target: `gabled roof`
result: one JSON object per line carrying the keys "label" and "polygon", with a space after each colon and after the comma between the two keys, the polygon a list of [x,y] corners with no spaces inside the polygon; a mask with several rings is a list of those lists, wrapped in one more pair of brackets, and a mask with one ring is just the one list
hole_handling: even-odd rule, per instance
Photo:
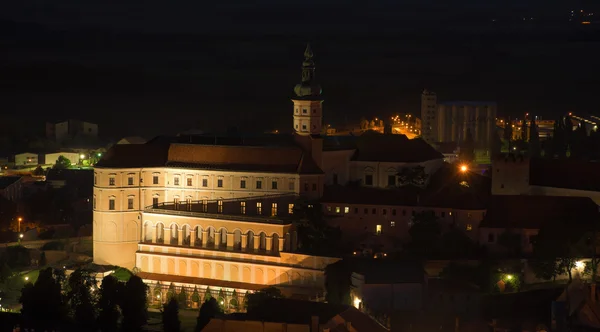
{"label": "gabled roof", "polygon": [[419,138],[409,139],[404,135],[371,133],[367,132],[359,137],[356,142],[357,150],[352,160],[361,161],[394,162],[411,162],[415,163],[438,159],[443,159],[443,155],[435,150],[435,149],[423,140]]}
{"label": "gabled roof", "polygon": [[524,195],[495,195],[492,196],[490,205],[480,227],[489,228],[538,229],[542,227],[545,223],[556,222],[564,222],[574,225],[591,225],[596,222],[600,216],[598,211],[598,207],[593,200],[587,197],[536,196]]}

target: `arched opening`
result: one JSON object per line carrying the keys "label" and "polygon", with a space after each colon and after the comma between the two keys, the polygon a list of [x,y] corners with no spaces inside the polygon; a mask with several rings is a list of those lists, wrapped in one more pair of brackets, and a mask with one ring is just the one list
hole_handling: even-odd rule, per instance
{"label": "arched opening", "polygon": [[163,244],[164,242],[164,226],[162,223],[158,223],[155,227],[156,235],[156,242],[160,244]]}
{"label": "arched opening", "polygon": [[184,225],[183,227],[182,225],[182,238],[183,236],[182,243],[184,245],[188,245],[189,247],[191,240],[191,233],[190,228],[188,225]]}
{"label": "arched opening", "polygon": [[219,231],[219,246],[222,247],[227,247],[227,231],[225,228],[221,228]]}
{"label": "arched opening", "polygon": [[266,234],[263,232],[261,232],[259,236],[260,241],[259,244],[259,249],[262,250],[266,250]]}
{"label": "arched opening", "polygon": [[247,232],[247,250],[254,250],[254,234],[251,230]]}
{"label": "arched opening", "polygon": [[147,221],[147,222],[144,223],[144,234],[143,241],[146,242],[152,242],[153,228],[152,223]]}
{"label": "arched opening", "polygon": [[240,250],[241,248],[241,231],[238,229],[236,229],[233,234],[233,248],[236,250]]}
{"label": "arched opening", "polygon": [[178,226],[175,224],[171,224],[170,229],[170,242],[168,242],[172,245],[177,245],[178,243]]}
{"label": "arched opening", "polygon": [[196,226],[195,239],[194,245],[198,247],[201,247],[202,245],[202,241],[203,231],[201,226]]}
{"label": "arched opening", "polygon": [[278,234],[274,233],[272,236],[272,252],[274,253],[278,253],[279,251],[279,238]]}
{"label": "arched opening", "polygon": [[208,227],[207,230],[207,246],[211,246],[211,247],[215,245],[215,229],[212,227]]}
{"label": "arched opening", "polygon": [[286,233],[284,239],[284,251],[286,252],[290,252],[291,250],[291,237],[290,233]]}

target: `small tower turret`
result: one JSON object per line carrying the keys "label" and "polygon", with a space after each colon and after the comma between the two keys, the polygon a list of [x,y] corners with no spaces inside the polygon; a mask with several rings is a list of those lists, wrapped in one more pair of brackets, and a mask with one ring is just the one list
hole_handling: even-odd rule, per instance
{"label": "small tower turret", "polygon": [[292,99],[294,106],[294,125],[294,133],[305,136],[310,135],[320,135],[322,128],[322,90],[315,78],[315,65],[313,59],[313,53],[309,43],[304,53],[305,60],[302,65],[302,78],[301,83],[297,84],[294,89],[295,96]]}

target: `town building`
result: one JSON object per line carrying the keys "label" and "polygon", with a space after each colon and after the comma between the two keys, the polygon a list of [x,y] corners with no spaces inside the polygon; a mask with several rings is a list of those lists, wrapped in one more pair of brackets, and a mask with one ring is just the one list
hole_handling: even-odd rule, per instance
{"label": "town building", "polygon": [[552,223],[566,222],[573,227],[578,227],[582,225],[591,225],[597,222],[600,216],[598,206],[592,199],[585,197],[518,195],[500,195],[492,197],[489,207],[479,227],[479,243],[487,247],[489,253],[506,253],[513,249],[505,247],[499,239],[504,232],[511,232],[521,237],[519,252],[527,254],[532,252],[535,237],[543,226]]}
{"label": "town building", "polygon": [[38,153],[25,152],[21,153],[14,156],[15,163],[15,167],[19,168],[22,167],[28,167],[35,166],[39,164],[38,157]]}
{"label": "town building", "polygon": [[421,96],[421,115],[422,127],[421,129],[424,140],[431,144],[450,142],[455,142],[459,143],[465,140],[468,131],[470,131],[477,148],[488,150],[493,142],[493,135],[497,133],[496,122],[497,106],[495,102],[485,101],[459,101],[439,102],[435,93],[427,90],[424,90]]}
{"label": "town building", "polygon": [[70,119],[65,121],[56,123],[46,123],[46,137],[53,140],[57,142],[61,142],[78,137],[85,137],[98,138],[98,125],[93,123],[78,120]]}
{"label": "town building", "polygon": [[0,196],[8,200],[13,201],[17,201],[21,198],[23,193],[22,190],[22,176],[0,176]]}
{"label": "town building", "polygon": [[228,295],[224,302],[238,304],[242,295],[275,284],[287,294],[314,298],[322,295],[325,266],[339,259],[298,253],[293,211],[297,201],[308,202],[309,208],[317,208],[309,202],[319,200],[323,195],[326,183],[342,185],[356,183],[367,188],[385,188],[397,183],[397,174],[407,168],[423,169],[423,187],[427,182],[427,174],[434,172],[443,165],[443,156],[421,140],[409,140],[403,135],[364,134],[359,138],[338,136],[322,137],[322,89],[316,80],[312,49],[307,47],[302,68],[302,80],[294,89],[292,120],[293,135],[266,135],[259,137],[222,137],[195,135],[155,138],[144,144],[117,144],[107,151],[95,166],[93,208],[94,263],[116,265],[139,270],[139,275],[150,285],[154,300],[164,299],[170,285],[187,291],[188,296],[193,288],[203,293],[222,290]]}
{"label": "town building", "polygon": [[492,195],[532,195],[589,197],[600,206],[600,176],[598,172],[598,162],[564,159],[555,159],[529,158],[525,156],[512,154],[495,158],[492,164]]}

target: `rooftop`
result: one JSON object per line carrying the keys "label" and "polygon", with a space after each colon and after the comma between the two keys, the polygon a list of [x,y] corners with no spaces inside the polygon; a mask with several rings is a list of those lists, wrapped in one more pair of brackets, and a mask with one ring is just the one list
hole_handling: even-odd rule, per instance
{"label": "rooftop", "polygon": [[443,155],[436,150],[423,140],[419,138],[409,139],[404,135],[394,134],[380,134],[376,132],[367,132],[356,139],[356,146],[357,150],[352,160],[361,161],[394,162],[422,162],[437,159],[443,159]]}
{"label": "rooftop", "polygon": [[458,105],[477,106],[496,106],[497,104],[496,102],[490,101],[445,101],[443,102],[438,102],[439,105]]}
{"label": "rooftop", "polygon": [[311,174],[319,174],[323,171],[317,166],[313,159],[306,154],[298,146],[270,146],[226,145],[208,145],[189,143],[173,143],[166,139],[157,138],[146,144],[134,144],[114,145],[103,157],[96,167],[107,168],[167,167],[225,170],[240,170],[270,173]]}
{"label": "rooftop", "polygon": [[447,208],[470,210],[481,210],[486,209],[490,197],[491,183],[489,178],[473,173],[459,174],[453,165],[446,164],[431,176],[428,187],[424,189],[418,188],[410,185],[392,189],[388,189],[359,186],[348,186],[334,185],[325,187],[322,203],[341,203],[367,205],[412,206]]}
{"label": "rooftop", "polygon": [[20,180],[22,178],[19,176],[0,176],[0,190],[6,189],[8,187]]}
{"label": "rooftop", "polygon": [[558,222],[565,222],[571,225],[590,225],[597,221],[600,216],[598,208],[594,201],[587,197],[538,196],[522,195],[496,195],[491,198],[490,205],[480,227],[493,228],[534,229],[540,229],[545,223]]}
{"label": "rooftop", "polygon": [[580,190],[595,191],[600,191],[600,163],[565,159],[554,159],[552,160],[535,158],[530,160],[530,169],[529,184],[531,185]]}

